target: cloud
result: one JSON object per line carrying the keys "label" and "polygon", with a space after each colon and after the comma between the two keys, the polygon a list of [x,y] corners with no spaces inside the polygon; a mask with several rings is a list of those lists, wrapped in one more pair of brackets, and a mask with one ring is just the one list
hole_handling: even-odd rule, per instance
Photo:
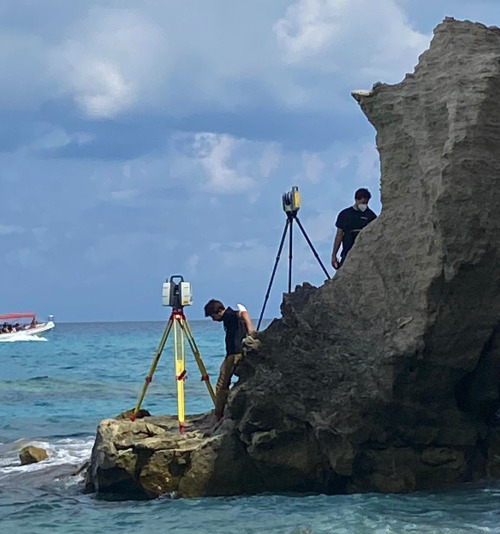
{"label": "cloud", "polygon": [[198,132],[191,134],[178,132],[171,137],[169,157],[170,175],[176,181],[182,180],[186,186],[198,184],[206,190],[215,194],[234,194],[249,193],[254,197],[258,194],[264,179],[269,177],[271,173],[278,169],[282,156],[280,144],[274,142],[268,143],[255,141],[226,134],[220,134],[213,132]]}
{"label": "cloud", "polygon": [[280,161],[282,157],[282,149],[279,143],[272,143],[265,148],[263,152],[259,163],[260,167],[260,172],[264,178],[268,178],[274,170],[278,168]]}
{"label": "cloud", "polygon": [[0,235],[4,236],[8,235],[24,233],[25,229],[22,227],[14,225],[0,225]]}
{"label": "cloud", "polygon": [[231,166],[230,160],[233,152],[242,142],[228,135],[221,135],[210,133],[196,134],[194,143],[195,147],[198,151],[198,157],[200,160],[208,178],[207,188],[212,191],[222,193],[232,193],[245,191],[253,187],[255,182],[250,177],[239,174],[235,168]]}
{"label": "cloud", "polygon": [[82,112],[88,119],[109,119],[117,116],[151,97],[151,88],[156,89],[158,85],[157,72],[168,73],[166,52],[168,48],[161,28],[137,11],[94,7],[82,22],[75,22],[71,37],[55,48],[52,54],[52,73],[62,84],[64,91],[73,97]]}
{"label": "cloud", "polygon": [[303,225],[307,234],[313,243],[322,242],[331,242],[336,215],[333,210],[324,210],[313,216],[309,216],[305,221]]}
{"label": "cloud", "polygon": [[301,0],[288,8],[284,17],[275,24],[274,29],[279,43],[284,50],[290,62],[295,62],[316,54],[333,44],[335,37],[341,33],[342,19],[342,12],[351,0]]}
{"label": "cloud", "polygon": [[[249,2],[227,2],[223,10],[216,0],[168,2],[153,0],[99,0],[39,3],[4,0],[4,28],[0,33],[0,162],[5,195],[0,200],[0,226],[6,264],[17,267],[33,285],[29,297],[42,290],[71,286],[72,291],[49,291],[61,310],[65,305],[75,319],[93,318],[95,307],[74,311],[73,301],[123,303],[134,292],[137,306],[122,306],[123,318],[141,318],[149,308],[143,296],[169,273],[186,270],[203,299],[221,291],[230,302],[237,293],[254,311],[266,286],[286,219],[281,207],[281,194],[298,184],[302,196],[301,221],[324,261],[329,259],[335,214],[351,203],[355,188],[368,185],[375,198],[379,175],[373,129],[350,96],[350,89],[369,86],[376,81],[399,81],[425,47],[428,36],[411,27],[402,10],[389,0],[253,0]],[[324,276],[298,229],[294,231],[294,281],[323,282]],[[272,304],[277,310],[281,290],[286,286],[286,255],[283,251]],[[98,317],[106,320],[105,304]],[[17,291],[8,287],[16,303]],[[42,275],[44,286],[35,283]]]}
{"label": "cloud", "polygon": [[277,21],[273,28],[279,45],[283,51],[285,60],[292,65],[307,65],[307,68],[331,73],[342,71],[342,76],[355,81],[368,80],[372,77],[382,77],[386,81],[398,81],[408,69],[410,62],[416,63],[417,57],[429,44],[430,36],[421,33],[412,28],[406,19],[405,14],[394,0],[313,0],[299,0],[287,8],[284,18]]}
{"label": "cloud", "polygon": [[307,180],[312,183],[316,183],[320,182],[322,173],[325,167],[325,164],[317,153],[304,152],[302,155],[303,166],[304,168],[303,172],[306,179]]}
{"label": "cloud", "polygon": [[19,268],[35,270],[44,266],[45,262],[44,258],[39,253],[39,252],[28,247],[20,247],[8,252],[5,256],[6,263],[14,268]]}
{"label": "cloud", "polygon": [[12,112],[14,110],[34,111],[44,102],[51,97],[58,88],[48,73],[48,65],[47,58],[50,52],[50,48],[40,36],[23,31],[8,29],[3,24],[0,34],[0,107]]}
{"label": "cloud", "polygon": [[356,152],[355,156],[357,160],[357,177],[372,182],[376,179],[378,181],[380,170],[380,161],[379,154],[374,143],[365,143],[361,144],[360,149]]}
{"label": "cloud", "polygon": [[165,236],[148,232],[132,232],[134,231],[117,234],[111,234],[105,235],[99,238],[83,252],[83,257],[91,266],[101,268],[108,264],[124,264],[129,261],[132,255],[139,254],[144,258],[146,254],[150,251],[160,247],[165,250],[173,251],[178,244],[178,239],[166,239]]}
{"label": "cloud", "polygon": [[37,151],[45,151],[50,152],[72,144],[79,146],[85,145],[89,143],[93,140],[92,136],[83,132],[74,132],[70,134],[64,128],[50,124],[45,124],[43,123],[38,125],[39,134],[35,140],[30,145],[30,149]]}
{"label": "cloud", "polygon": [[77,76],[74,80],[75,84],[75,100],[86,113],[89,118],[112,118],[129,107],[134,102],[136,89],[132,83],[126,81],[118,66],[99,60],[93,60],[80,65]]}
{"label": "cloud", "polygon": [[48,251],[52,248],[54,248],[57,243],[57,238],[53,235],[51,233],[48,227],[36,227],[31,230],[35,238],[38,250],[43,251]]}
{"label": "cloud", "polygon": [[139,194],[137,190],[133,189],[123,189],[125,190],[113,191],[110,194],[111,199],[116,200],[130,200],[136,198]]}
{"label": "cloud", "polygon": [[186,265],[187,270],[190,275],[194,275],[197,273],[198,267],[200,261],[200,257],[199,254],[195,253],[191,255],[187,258]]}
{"label": "cloud", "polygon": [[249,239],[244,241],[234,241],[222,243],[218,242],[211,243],[209,248],[210,252],[218,257],[221,265],[226,270],[233,272],[241,272],[244,270],[250,270],[257,272],[268,271],[273,252],[272,248],[266,245],[259,239]]}

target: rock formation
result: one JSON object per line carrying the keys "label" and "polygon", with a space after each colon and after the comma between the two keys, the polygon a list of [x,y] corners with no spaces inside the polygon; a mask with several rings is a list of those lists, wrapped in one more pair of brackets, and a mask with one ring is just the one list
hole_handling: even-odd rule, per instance
{"label": "rock formation", "polygon": [[332,493],[367,491],[400,492],[443,487],[487,477],[500,477],[500,428],[497,424],[500,371],[500,211],[495,203],[500,174],[500,29],[447,19],[436,28],[431,47],[421,57],[415,72],[396,85],[376,84],[371,91],[353,94],[376,131],[381,163],[382,214],[362,232],[339,273],[319,289],[305,285],[286,297],[282,308],[283,318],[272,323],[248,348],[238,371],[240,380],[231,392],[222,427],[210,436],[198,419],[190,422],[196,430],[181,438],[169,425],[148,417],[135,422],[108,420],[101,422],[87,480],[87,489],[126,496],[151,497],[171,491],[183,496],[231,494],[260,491],[314,491]]}
{"label": "rock formation", "polygon": [[48,455],[45,449],[30,445],[23,448],[20,452],[19,456],[21,465],[25,465],[39,462],[44,460],[48,458]]}

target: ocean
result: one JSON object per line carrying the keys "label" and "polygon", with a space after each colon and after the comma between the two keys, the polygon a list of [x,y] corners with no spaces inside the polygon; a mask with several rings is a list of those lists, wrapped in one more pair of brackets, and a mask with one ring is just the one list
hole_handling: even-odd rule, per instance
{"label": "ocean", "polygon": [[[58,324],[54,330],[38,340],[0,343],[0,533],[37,534],[76,534],[105,532],[109,534],[165,532],[179,534],[223,534],[264,533],[268,534],[373,533],[500,533],[500,482],[465,485],[449,491],[421,492],[409,495],[360,494],[339,496],[272,494],[224,498],[176,499],[162,498],[145,502],[108,502],[82,493],[83,475],[74,473],[90,455],[98,422],[135,406],[165,325],[159,322],[140,323],[102,323]],[[170,342],[165,349],[143,405],[153,414],[176,414],[176,389],[172,348]],[[222,326],[208,321],[191,321],[193,333],[213,383],[215,383],[224,351]],[[193,357],[187,350],[186,413],[199,413],[211,409],[211,402]],[[45,448],[50,455],[47,461],[27,466],[19,466],[19,450],[29,443]]]}

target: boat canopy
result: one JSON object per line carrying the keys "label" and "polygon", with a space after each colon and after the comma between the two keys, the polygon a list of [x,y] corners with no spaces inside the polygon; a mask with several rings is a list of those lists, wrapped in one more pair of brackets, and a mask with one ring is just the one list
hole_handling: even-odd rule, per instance
{"label": "boat canopy", "polygon": [[8,314],[0,315],[0,320],[8,320],[22,318],[31,318],[36,319],[36,315],[33,313],[10,313]]}

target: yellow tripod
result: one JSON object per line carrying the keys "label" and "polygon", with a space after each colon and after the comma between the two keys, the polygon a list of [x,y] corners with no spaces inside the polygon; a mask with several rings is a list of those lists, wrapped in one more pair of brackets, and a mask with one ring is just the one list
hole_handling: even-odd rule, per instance
{"label": "yellow tripod", "polygon": [[178,413],[179,427],[181,433],[185,432],[185,409],[184,384],[187,374],[185,364],[185,343],[184,336],[186,337],[192,351],[201,373],[201,380],[205,382],[212,400],[215,405],[215,394],[209,379],[209,376],[205,367],[186,318],[183,311],[182,306],[173,310],[165,329],[158,348],[155,354],[149,373],[145,379],[145,383],[131,419],[135,420],[145,396],[148,387],[151,382],[158,363],[170,333],[173,328],[174,338],[174,351],[175,369],[177,384]]}

